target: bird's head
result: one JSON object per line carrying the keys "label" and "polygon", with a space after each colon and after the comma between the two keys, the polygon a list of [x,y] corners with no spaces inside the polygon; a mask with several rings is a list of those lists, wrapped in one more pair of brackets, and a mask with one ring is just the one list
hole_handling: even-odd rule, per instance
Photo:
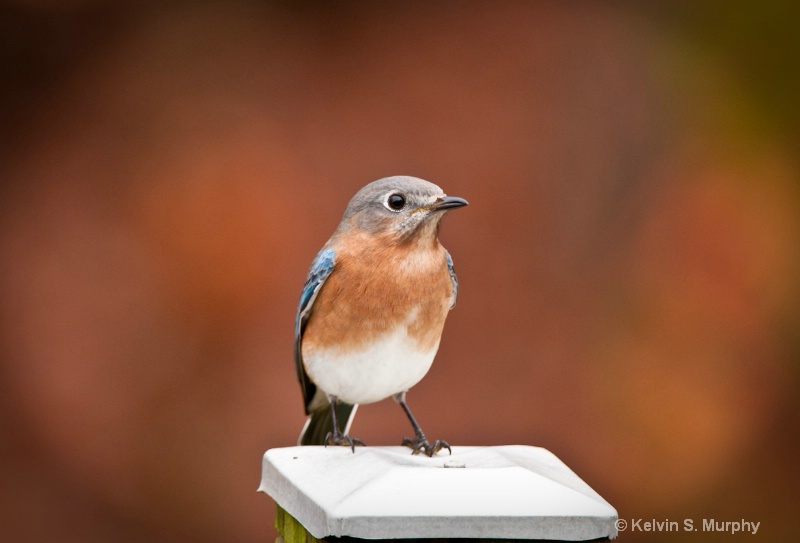
{"label": "bird's head", "polygon": [[406,176],[397,176],[381,179],[371,183],[359,190],[349,203],[342,222],[342,228],[356,228],[361,231],[374,236],[387,237],[392,241],[400,243],[416,240],[435,239],[440,221],[446,211],[469,204],[463,198],[448,196],[437,185],[418,178]]}

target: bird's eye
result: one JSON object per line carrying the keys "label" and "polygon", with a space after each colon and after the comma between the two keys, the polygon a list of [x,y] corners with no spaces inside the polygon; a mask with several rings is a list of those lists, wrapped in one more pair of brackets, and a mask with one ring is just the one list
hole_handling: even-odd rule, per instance
{"label": "bird's eye", "polygon": [[387,197],[385,206],[390,210],[395,212],[399,212],[405,207],[406,203],[406,199],[404,195],[397,193],[392,193]]}

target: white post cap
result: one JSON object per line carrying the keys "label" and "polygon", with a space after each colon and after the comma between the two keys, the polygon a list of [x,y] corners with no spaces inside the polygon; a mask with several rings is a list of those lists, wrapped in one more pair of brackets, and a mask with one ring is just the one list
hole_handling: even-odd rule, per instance
{"label": "white post cap", "polygon": [[545,449],[530,446],[454,447],[452,456],[441,452],[432,458],[411,455],[406,447],[356,447],[355,454],[347,447],[303,446],[268,450],[264,456],[260,491],[267,493],[315,537],[344,536],[367,539],[444,538],[587,540],[617,536],[617,511],[555,456]]}

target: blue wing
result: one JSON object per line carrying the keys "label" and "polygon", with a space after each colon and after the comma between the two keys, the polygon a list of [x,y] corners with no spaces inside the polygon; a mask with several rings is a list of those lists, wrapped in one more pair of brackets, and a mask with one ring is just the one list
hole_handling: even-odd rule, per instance
{"label": "blue wing", "polygon": [[302,356],[302,338],[314,301],[325,282],[334,270],[336,256],[334,250],[326,248],[319,252],[313,262],[301,294],[296,318],[295,333],[295,359],[297,375],[300,382],[307,411],[316,391],[316,386],[308,377],[304,368]]}
{"label": "blue wing", "polygon": [[447,264],[449,273],[452,281],[453,291],[452,301],[450,306],[450,310],[454,308],[456,304],[458,296],[458,280],[454,268],[453,262],[451,257],[449,253],[447,253]]}

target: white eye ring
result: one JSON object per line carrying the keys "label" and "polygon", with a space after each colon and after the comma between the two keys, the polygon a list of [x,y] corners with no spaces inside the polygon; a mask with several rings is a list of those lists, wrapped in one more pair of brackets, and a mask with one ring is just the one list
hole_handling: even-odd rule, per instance
{"label": "white eye ring", "polygon": [[401,193],[397,192],[393,192],[388,194],[384,200],[383,205],[390,211],[394,213],[398,213],[402,211],[406,207],[407,203],[407,199],[405,195]]}

